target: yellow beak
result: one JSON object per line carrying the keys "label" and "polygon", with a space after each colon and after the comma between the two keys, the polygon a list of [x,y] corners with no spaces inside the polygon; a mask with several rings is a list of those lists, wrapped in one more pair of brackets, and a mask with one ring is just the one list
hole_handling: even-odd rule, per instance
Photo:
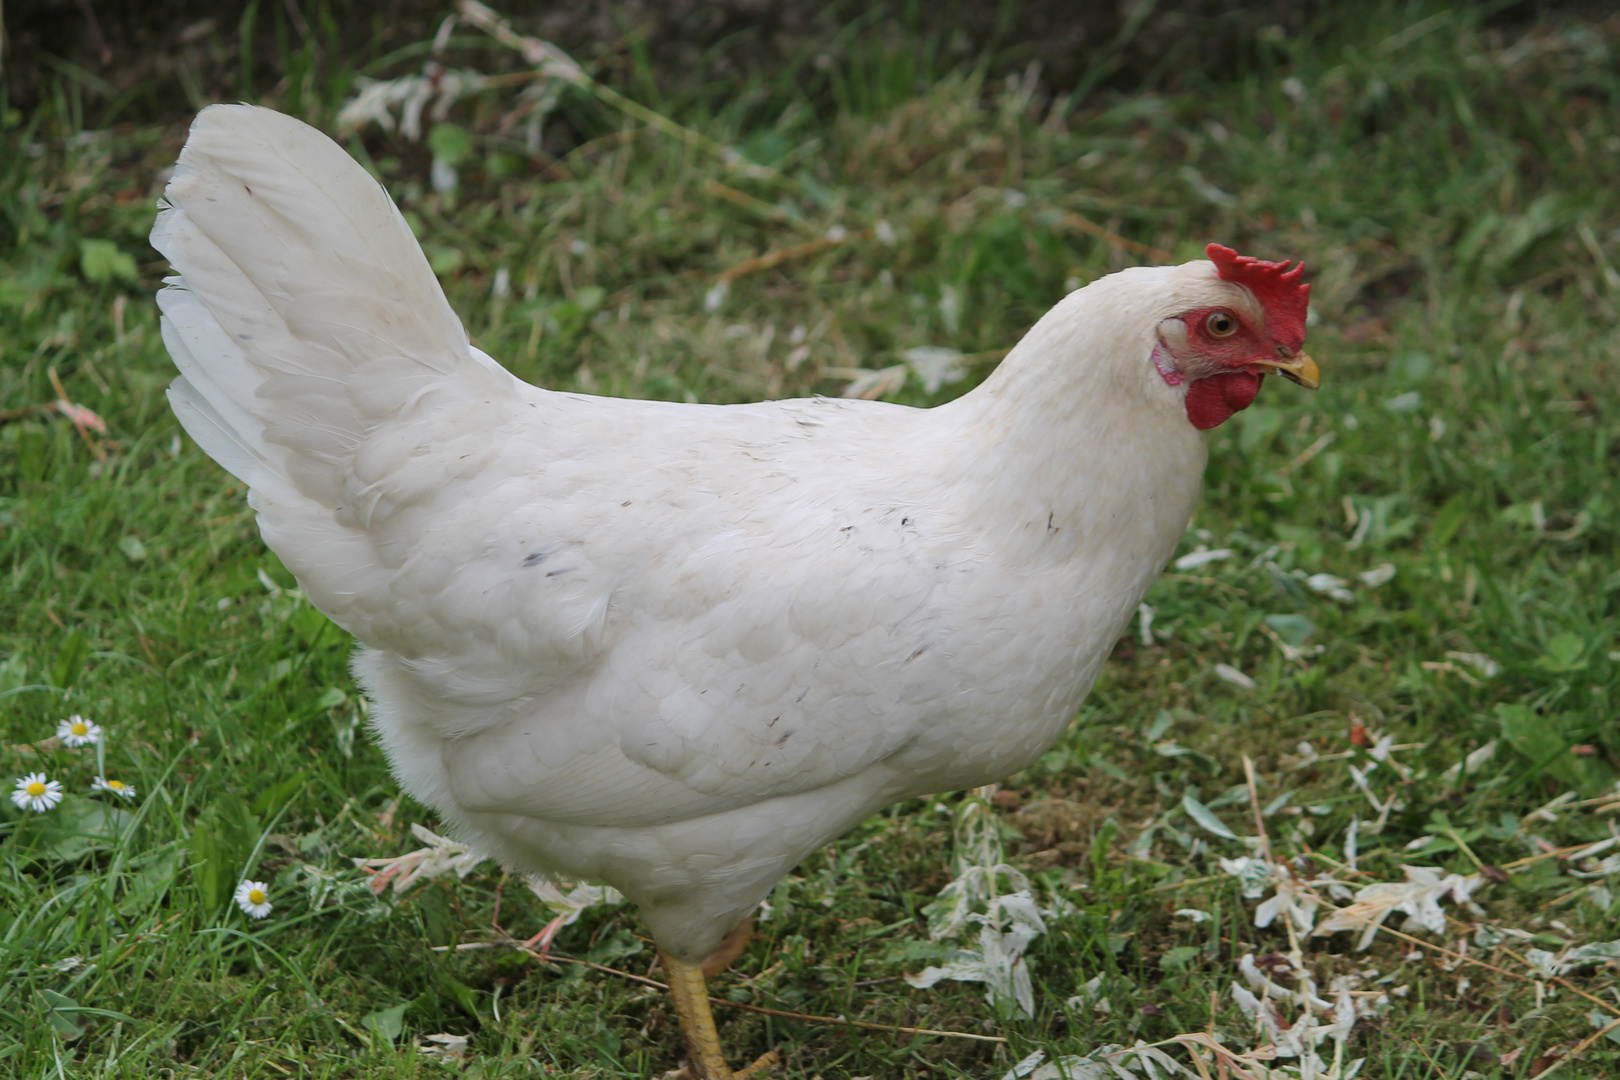
{"label": "yellow beak", "polygon": [[1290,359],[1259,359],[1249,362],[1255,366],[1273,367],[1282,376],[1310,390],[1317,390],[1320,385],[1320,372],[1316,362],[1307,354],[1302,352]]}

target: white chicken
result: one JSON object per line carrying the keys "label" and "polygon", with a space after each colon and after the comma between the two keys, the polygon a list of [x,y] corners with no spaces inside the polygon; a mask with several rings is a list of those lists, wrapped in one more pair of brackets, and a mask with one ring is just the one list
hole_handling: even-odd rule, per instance
{"label": "white chicken", "polygon": [[521,382],[470,343],[405,222],[382,188],[334,142],[301,122],[262,108],[214,105],[197,117],[151,237],[177,272],[159,296],[165,342],[181,374],[169,393],[175,413],[202,448],[247,485],[262,533],[313,603],[363,644],[353,669],[374,703],[373,726],[402,785],[464,839],[518,872],[607,882],[635,901],[660,949],[697,1077],[727,1077],[698,965],[802,857],[883,807],[905,798],[992,782],[1031,764],[1063,731],[1193,514],[1207,453],[1202,433],[1248,405],[1270,370],[1314,388],[1318,369],[1302,350],[1308,290],[1295,270],[1210,246],[1211,261],[1121,271],[1069,295],[1041,319],[980,388],[936,409],[821,398],[727,406],[634,401],[548,391]]}

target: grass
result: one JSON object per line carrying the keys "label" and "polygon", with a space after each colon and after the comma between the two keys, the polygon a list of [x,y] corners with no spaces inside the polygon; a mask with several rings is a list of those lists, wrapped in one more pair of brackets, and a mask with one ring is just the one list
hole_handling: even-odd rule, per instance
{"label": "grass", "polygon": [[[789,69],[697,91],[665,90],[644,66],[620,91],[703,138],[662,130],[587,89],[565,88],[536,146],[513,79],[463,99],[429,140],[460,172],[454,192],[434,191],[425,145],[367,127],[348,143],[398,198],[477,343],[530,381],[594,393],[721,402],[844,390],[860,368],[895,400],[924,406],[964,391],[1064,290],[1160,252],[1192,259],[1214,238],[1256,255],[1305,258],[1314,284],[1311,346],[1327,382],[1310,398],[1282,384],[1212,436],[1206,498],[1183,546],[1233,554],[1165,575],[1066,737],[1035,767],[989,794],[1007,859],[1032,879],[1037,899],[1072,903],[1029,947],[1035,1014],[987,1004],[976,982],[914,990],[898,978],[946,958],[924,911],[953,877],[953,822],[972,800],[956,794],[895,807],[814,856],[779,887],[747,955],[712,987],[716,997],[780,1010],[1005,1037],[1006,1044],[874,1033],[721,1009],[733,1061],[781,1047],[787,1076],[996,1077],[1037,1049],[1054,1056],[1214,1029],[1233,1047],[1258,1045],[1230,992],[1241,956],[1290,953],[1283,922],[1255,927],[1256,904],[1218,861],[1241,856],[1257,824],[1300,875],[1400,882],[1404,863],[1486,875],[1478,915],[1448,901],[1444,934],[1381,935],[1362,953],[1349,933],[1299,941],[1297,956],[1322,988],[1343,975],[1391,995],[1382,1014],[1358,1021],[1346,1049],[1372,1078],[1612,1077],[1620,1047],[1601,1037],[1576,1060],[1561,1056],[1620,1012],[1612,961],[1548,980],[1527,951],[1616,938],[1615,858],[1567,856],[1612,835],[1620,753],[1619,332],[1620,24],[1545,21],[1503,33],[1464,9],[1399,5],[1256,42],[1239,69],[1074,98],[949,62],[949,50],[868,29]],[[97,127],[94,90],[66,76],[35,112],[6,109],[0,157],[0,555],[10,587],[0,627],[0,760],[65,781],[70,797],[46,815],[0,810],[0,1075],[647,1076],[675,1067],[680,1041],[663,995],[602,971],[505,950],[429,951],[539,929],[552,913],[491,864],[376,901],[348,860],[410,851],[425,811],[403,799],[364,730],[343,635],[307,605],[257,535],[239,487],[181,436],[161,393],[171,375],[150,297],[165,270],[144,239],[184,125]],[[561,933],[558,953],[641,974],[651,952],[631,909],[602,904]],[[88,796],[96,753],[41,741],[72,711],[108,729],[101,770],[140,792],[117,808]],[[515,74],[519,60],[464,24],[445,57],[454,66]],[[330,127],[341,96],[307,78],[259,96]],[[966,377],[931,392],[901,365],[916,347],[955,349]],[[240,877],[271,881],[275,912],[253,923],[229,901]],[[420,1050],[423,1034],[470,1034],[470,1057],[444,1065]],[[104,436],[54,413],[55,382],[107,422]],[[1357,576],[1386,563],[1395,575],[1374,587]],[[1380,736],[1401,748],[1370,773]],[[419,71],[414,53],[371,74]]]}

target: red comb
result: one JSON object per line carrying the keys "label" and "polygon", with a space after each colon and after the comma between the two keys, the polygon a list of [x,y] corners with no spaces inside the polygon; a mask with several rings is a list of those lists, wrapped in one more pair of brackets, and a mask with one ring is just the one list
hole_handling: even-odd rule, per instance
{"label": "red comb", "polygon": [[1206,255],[1215,265],[1221,279],[1246,287],[1263,307],[1274,340],[1296,351],[1303,346],[1310,285],[1301,282],[1305,268],[1302,262],[1289,269],[1290,262],[1270,262],[1237,254],[1234,250],[1212,242],[1206,248]]}

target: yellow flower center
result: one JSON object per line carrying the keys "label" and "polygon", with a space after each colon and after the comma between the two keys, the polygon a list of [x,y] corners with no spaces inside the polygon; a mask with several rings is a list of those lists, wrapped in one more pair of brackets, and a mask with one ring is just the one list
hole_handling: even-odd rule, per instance
{"label": "yellow flower center", "polygon": [[248,897],[251,904],[256,905],[264,903],[266,899],[266,893],[258,889],[249,890]]}
{"label": "yellow flower center", "polygon": [[46,788],[45,784],[39,781],[34,781],[27,785],[26,792],[30,797],[42,797],[46,792]]}
{"label": "yellow flower center", "polygon": [[112,780],[108,782],[108,786],[112,789],[116,791],[124,789],[126,786],[122,781]]}
{"label": "yellow flower center", "polygon": [[73,735],[78,736],[85,736],[88,732],[88,726],[83,720],[72,724],[70,729]]}

